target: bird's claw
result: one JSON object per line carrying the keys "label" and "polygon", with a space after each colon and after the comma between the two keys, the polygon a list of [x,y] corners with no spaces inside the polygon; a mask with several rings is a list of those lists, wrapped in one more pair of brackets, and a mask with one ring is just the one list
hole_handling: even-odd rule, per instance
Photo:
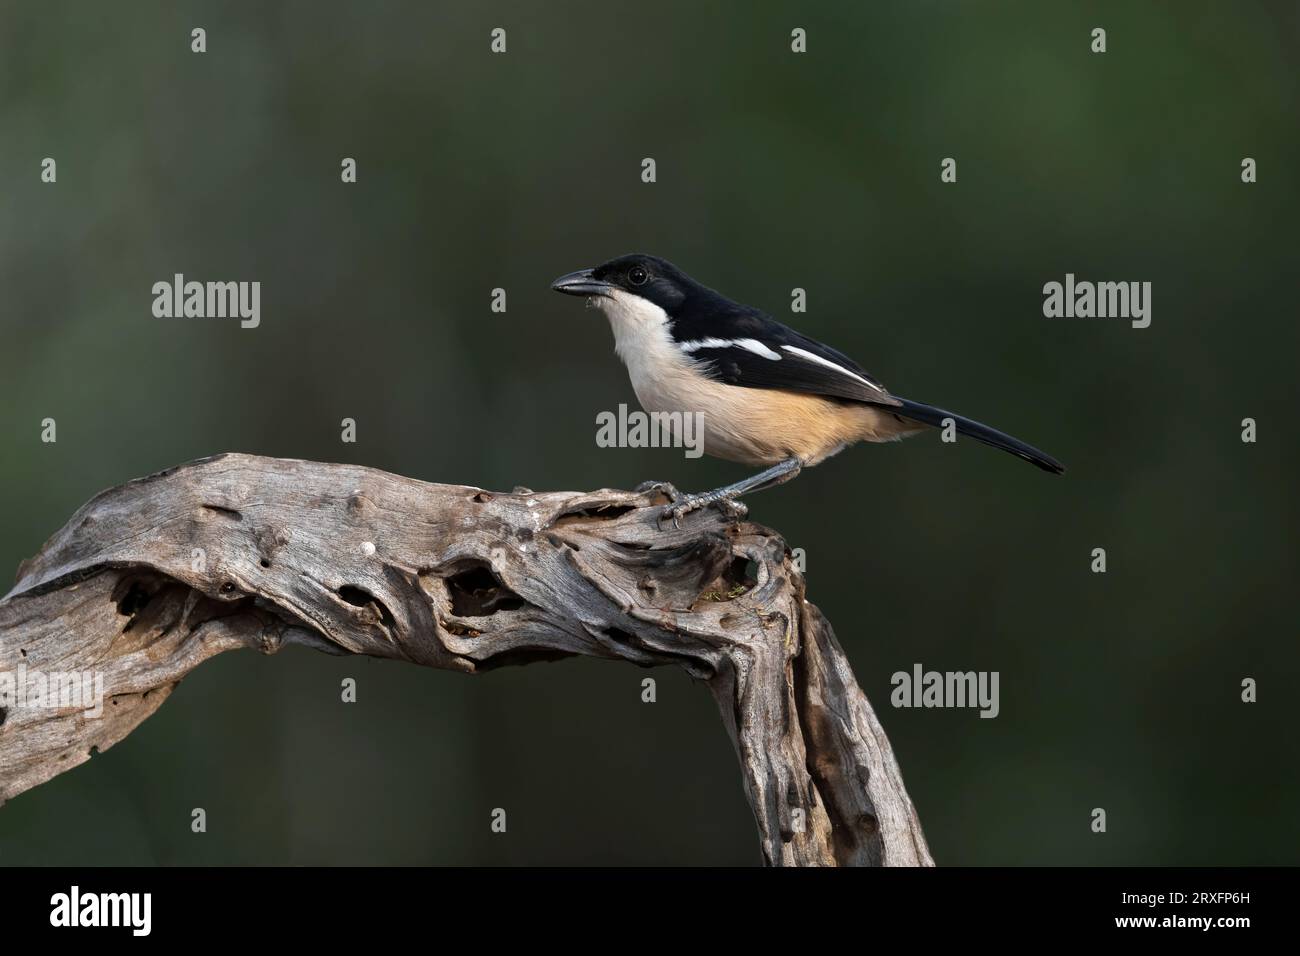
{"label": "bird's claw", "polygon": [[658,492],[664,494],[671,503],[675,504],[685,497],[672,483],[650,480],[641,483],[634,488],[634,493],[641,494],[652,492]]}
{"label": "bird's claw", "polygon": [[665,507],[660,517],[661,521],[669,517],[672,518],[674,528],[680,529],[680,518],[694,511],[709,505],[715,505],[727,520],[736,521],[746,516],[748,512],[747,506],[740,502],[732,499],[722,499],[710,500],[705,496],[689,496],[684,496]]}
{"label": "bird's claw", "polygon": [[723,514],[727,518],[734,521],[741,519],[747,516],[748,510],[747,506],[738,500],[732,499],[724,499],[716,503],[719,509]]}

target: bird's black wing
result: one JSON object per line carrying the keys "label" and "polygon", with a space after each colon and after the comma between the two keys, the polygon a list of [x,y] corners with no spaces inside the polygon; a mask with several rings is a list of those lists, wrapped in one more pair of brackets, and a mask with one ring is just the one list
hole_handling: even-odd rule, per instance
{"label": "bird's black wing", "polygon": [[901,404],[882,384],[845,355],[756,311],[738,310],[728,314],[712,313],[706,328],[674,325],[673,334],[677,346],[682,352],[700,363],[701,370],[715,380],[739,387],[789,390],[888,406],[897,406]]}

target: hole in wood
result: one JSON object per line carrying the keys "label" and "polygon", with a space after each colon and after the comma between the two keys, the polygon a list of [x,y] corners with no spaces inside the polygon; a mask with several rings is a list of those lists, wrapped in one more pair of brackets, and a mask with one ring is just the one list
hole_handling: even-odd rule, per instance
{"label": "hole in wood", "polygon": [[204,503],[202,507],[207,510],[233,521],[242,521],[242,513],[237,510],[223,506],[208,504]]}
{"label": "hole in wood", "polygon": [[394,626],[395,618],[384,603],[369,592],[362,588],[351,585],[345,585],[336,590],[339,597],[351,605],[358,607],[374,607],[381,621],[388,626]]}
{"label": "hole in wood", "polygon": [[452,603],[452,612],[457,616],[484,616],[503,610],[512,610],[523,606],[524,601],[502,582],[488,564],[476,562],[465,566],[447,578],[446,582]]}

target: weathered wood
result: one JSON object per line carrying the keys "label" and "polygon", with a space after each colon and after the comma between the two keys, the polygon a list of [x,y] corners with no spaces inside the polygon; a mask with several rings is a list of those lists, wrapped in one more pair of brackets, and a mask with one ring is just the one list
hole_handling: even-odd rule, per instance
{"label": "weathered wood", "polygon": [[19,570],[16,586],[0,603],[0,672],[102,672],[105,688],[103,715],[89,718],[80,707],[9,706],[0,723],[0,803],[106,750],[156,710],[192,668],[219,652],[247,646],[269,654],[291,642],[338,654],[363,654],[472,673],[503,665],[579,655],[679,666],[710,686],[737,749],[766,864],[778,865],[932,865],[932,859],[888,742],[825,618],[804,599],[804,585],[779,536],[711,509],[689,515],[679,529],[658,519],[666,499],[660,490],[497,494],[470,487],[429,484],[362,467],[230,454],[194,462],[100,493]]}

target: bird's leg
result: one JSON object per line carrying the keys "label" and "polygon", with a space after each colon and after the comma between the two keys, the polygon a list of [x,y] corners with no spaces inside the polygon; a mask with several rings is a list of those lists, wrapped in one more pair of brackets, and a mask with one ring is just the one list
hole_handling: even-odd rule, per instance
{"label": "bird's leg", "polygon": [[[798,457],[791,457],[759,473],[735,483],[704,493],[685,496],[665,508],[664,517],[672,516],[675,526],[684,515],[698,509],[715,503],[726,502],[732,506],[733,512],[744,507],[733,500],[742,495],[780,485],[796,477],[802,469],[803,463]],[[745,510],[739,510],[741,516]]]}

